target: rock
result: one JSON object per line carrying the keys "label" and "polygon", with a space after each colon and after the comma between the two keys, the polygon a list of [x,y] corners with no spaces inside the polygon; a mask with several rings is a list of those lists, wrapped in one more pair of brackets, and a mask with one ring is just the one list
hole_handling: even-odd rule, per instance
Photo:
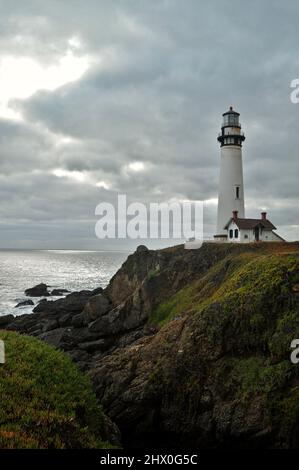
{"label": "rock", "polygon": [[111,307],[110,301],[104,296],[102,294],[98,294],[91,297],[86,304],[84,310],[83,309],[83,314],[86,318],[88,323],[95,320],[100,317],[106,314]]}
{"label": "rock", "polygon": [[86,327],[80,328],[76,328],[72,327],[71,328],[67,328],[65,332],[63,337],[65,345],[68,345],[67,349],[74,348],[76,349],[79,343],[83,343],[91,341],[94,341],[100,338],[99,334],[88,331],[90,330]]}
{"label": "rock", "polygon": [[48,290],[48,286],[46,284],[42,283],[39,284],[31,288],[25,290],[25,294],[26,296],[37,297],[50,296],[50,294]]}
{"label": "rock", "polygon": [[[299,259],[297,254],[289,258],[277,253],[282,245],[276,244],[265,249],[267,253],[255,254],[256,247],[229,247],[210,244],[191,254],[184,254],[181,259],[175,253],[166,268],[164,263],[157,277],[159,282],[155,283],[155,279],[140,279],[144,265],[137,267],[135,257],[130,259],[127,266],[123,266],[108,289],[112,294],[114,303],[117,298],[117,286],[121,278],[131,293],[120,305],[88,326],[99,334],[117,335],[117,349],[104,354],[94,355],[89,372],[96,393],[108,415],[121,429],[124,448],[149,447],[171,447],[174,441],[179,448],[191,446],[198,448],[297,448],[299,444],[299,420],[293,409],[299,398],[293,389],[297,383],[297,371],[289,362],[290,340],[299,336],[297,293],[292,287],[299,282]],[[144,304],[149,304],[150,320],[159,324],[159,330],[134,342],[135,322],[141,321],[148,309]],[[164,300],[157,312],[151,308],[155,301],[152,297]],[[125,337],[133,336],[133,343],[126,345]],[[275,377],[277,381],[264,380],[265,374]],[[299,244],[291,250],[299,253]],[[130,332],[124,332],[124,327],[131,327]],[[271,279],[275,272],[275,288]],[[244,252],[250,252],[251,256],[244,256]],[[151,286],[153,282],[155,286],[154,294]]]}
{"label": "rock", "polygon": [[148,318],[150,311],[150,302],[148,305],[148,299],[146,291],[141,283],[141,287],[134,292],[127,300],[89,324],[90,331],[97,332],[103,336],[108,336],[106,335],[125,333],[133,329],[136,329],[144,325]]}
{"label": "rock", "polygon": [[12,330],[19,331],[19,332],[28,334],[31,331],[36,330],[40,328],[41,330],[41,327],[38,316],[34,314],[23,314],[25,315],[21,315],[14,317],[13,316],[13,321],[6,326],[7,329]]}
{"label": "rock", "polygon": [[123,348],[133,343],[137,340],[143,337],[147,334],[147,330],[146,332],[144,327],[139,329],[131,331],[126,334],[121,335],[117,342],[117,348]]}
{"label": "rock", "polygon": [[0,327],[3,328],[7,326],[8,325],[13,322],[15,317],[13,315],[9,314],[7,315],[0,316]]}
{"label": "rock", "polygon": [[27,299],[29,300],[22,301],[17,304],[14,308],[18,308],[27,306],[31,306],[35,304],[34,303],[31,299]]}
{"label": "rock", "polygon": [[31,335],[32,336],[33,336],[37,337],[43,333],[42,329],[40,328],[34,329],[36,328],[31,328],[27,333]]}
{"label": "rock", "polygon": [[145,252],[149,251],[147,247],[144,245],[139,245],[136,250],[137,253],[144,252]]}
{"label": "rock", "polygon": [[36,322],[32,323],[31,323],[30,327],[29,324],[27,328],[26,334],[31,335],[38,335],[42,333],[43,331],[43,329],[42,324],[36,324]]}
{"label": "rock", "polygon": [[57,320],[53,319],[55,320],[46,320],[42,327],[42,332],[45,332],[53,330],[57,328],[58,328],[59,325]]}
{"label": "rock", "polygon": [[87,302],[92,295],[92,291],[84,290],[85,291],[74,292],[70,294],[63,298],[55,300],[49,300],[51,301],[45,299],[36,306],[33,311],[35,313],[41,313],[44,315],[57,315],[61,316],[67,313],[70,313],[74,315],[82,312]]}
{"label": "rock", "polygon": [[38,337],[42,340],[51,345],[55,347],[62,347],[63,349],[63,337],[66,332],[67,334],[68,328],[58,328],[44,333],[43,333]]}
{"label": "rock", "polygon": [[77,349],[72,350],[66,352],[66,353],[70,358],[76,362],[81,362],[79,361],[86,363],[90,360],[90,355],[85,351]]}
{"label": "rock", "polygon": [[101,317],[89,324],[89,331],[98,333],[103,337],[108,335],[115,334],[119,333],[124,330],[124,326],[121,320],[121,313],[124,307],[122,304],[121,306],[117,307],[111,311],[106,315]]}
{"label": "rock", "polygon": [[51,292],[51,296],[62,296],[67,293],[68,293],[70,292],[66,289],[53,289]]}
{"label": "rock", "polygon": [[58,318],[58,322],[60,326],[64,327],[65,326],[71,325],[72,319],[73,317],[71,313],[67,313]]}
{"label": "rock", "polygon": [[77,349],[73,349],[75,350],[66,351],[66,354],[75,362],[81,371],[85,371],[88,369],[90,361],[90,355],[85,351]]}
{"label": "rock", "polygon": [[[170,270],[169,261],[170,255],[153,251],[148,250],[136,252],[128,257],[126,262],[122,266],[117,273],[113,276],[105,290],[105,294],[110,300],[115,307],[129,298],[136,290],[140,288],[141,284],[147,280],[150,273],[162,272],[164,264]],[[169,283],[173,284],[173,280],[169,279]],[[157,296],[158,291],[156,286],[155,291]]]}
{"label": "rock", "polygon": [[106,350],[110,347],[111,343],[111,340],[101,339],[97,340],[83,343],[79,343],[78,346],[79,349],[84,350],[88,352],[102,351]]}
{"label": "rock", "polygon": [[84,314],[82,313],[81,313],[73,316],[71,321],[71,325],[75,327],[75,328],[79,328],[87,325],[88,323]]}
{"label": "rock", "polygon": [[121,435],[120,431],[116,425],[107,415],[103,413],[103,420],[101,432],[103,436],[103,440],[104,439],[120,449],[122,447],[121,442]]}
{"label": "rock", "polygon": [[91,296],[93,296],[103,293],[103,290],[105,290],[101,287],[99,287],[91,291]]}

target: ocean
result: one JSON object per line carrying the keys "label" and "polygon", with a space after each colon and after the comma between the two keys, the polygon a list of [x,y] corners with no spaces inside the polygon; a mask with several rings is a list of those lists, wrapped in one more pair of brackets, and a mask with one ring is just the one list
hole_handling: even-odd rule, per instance
{"label": "ocean", "polygon": [[[15,308],[16,304],[31,297],[25,297],[24,290],[42,282],[48,285],[50,290],[56,288],[64,288],[72,292],[87,289],[93,289],[106,286],[111,278],[128,256],[129,252],[102,251],[44,250],[0,250],[0,315],[12,314],[16,315],[31,313],[34,306]],[[36,305],[40,298],[31,298]],[[56,299],[60,297],[51,297],[48,299]]]}

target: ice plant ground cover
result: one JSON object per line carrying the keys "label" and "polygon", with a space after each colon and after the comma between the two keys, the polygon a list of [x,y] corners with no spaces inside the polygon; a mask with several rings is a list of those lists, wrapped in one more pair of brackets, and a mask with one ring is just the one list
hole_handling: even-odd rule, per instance
{"label": "ice plant ground cover", "polygon": [[1,398],[0,419],[0,448],[98,448],[109,447],[109,443],[104,443],[102,439],[103,421],[103,414],[92,391],[88,378],[80,373],[77,368],[66,355],[34,338],[20,335],[12,332],[0,331],[0,339],[5,342],[6,356],[6,362],[0,366],[0,394]]}

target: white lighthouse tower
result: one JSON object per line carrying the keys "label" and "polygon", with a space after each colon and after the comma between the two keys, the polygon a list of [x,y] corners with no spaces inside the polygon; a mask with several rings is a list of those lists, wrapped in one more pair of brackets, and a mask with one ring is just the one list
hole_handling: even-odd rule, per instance
{"label": "white lighthouse tower", "polygon": [[241,126],[239,120],[239,114],[231,106],[229,110],[223,114],[223,121],[220,133],[217,140],[220,142],[221,154],[220,174],[218,200],[217,231],[214,239],[221,241],[226,241],[227,237],[227,229],[224,228],[230,218],[233,211],[237,211],[239,218],[245,218],[244,201],[243,168],[242,161],[242,144],[245,139],[244,133],[241,130]]}

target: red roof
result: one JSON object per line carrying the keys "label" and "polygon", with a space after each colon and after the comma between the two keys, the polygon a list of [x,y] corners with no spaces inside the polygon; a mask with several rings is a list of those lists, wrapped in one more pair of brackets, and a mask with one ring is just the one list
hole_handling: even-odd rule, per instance
{"label": "red roof", "polygon": [[267,219],[253,219],[241,218],[233,219],[235,218],[230,218],[230,219],[226,225],[225,225],[224,229],[227,229],[231,222],[234,221],[236,225],[237,225],[239,229],[253,229],[258,226],[262,226],[265,230],[274,230],[277,228]]}

